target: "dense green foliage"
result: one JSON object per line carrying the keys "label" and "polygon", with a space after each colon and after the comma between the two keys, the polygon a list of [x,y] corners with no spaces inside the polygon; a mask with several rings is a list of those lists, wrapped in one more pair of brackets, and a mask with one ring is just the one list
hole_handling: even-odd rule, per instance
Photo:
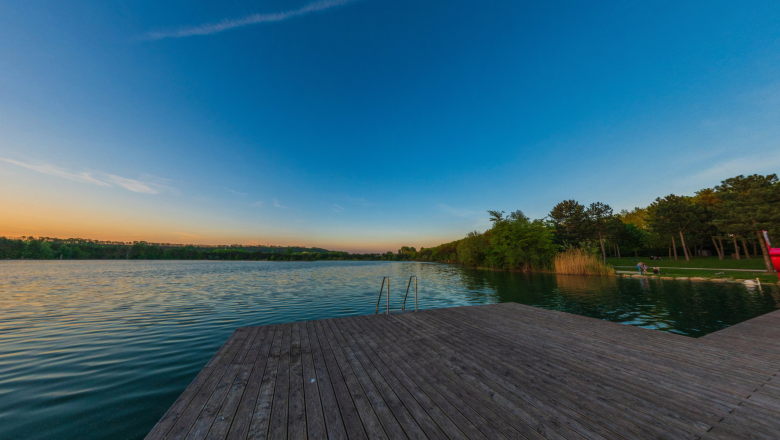
{"label": "dense green foliage", "polygon": [[244,246],[236,245],[215,247],[190,245],[184,246],[165,244],[152,244],[144,242],[124,243],[110,243],[81,239],[57,239],[45,237],[26,237],[19,239],[0,238],[0,259],[99,259],[104,260],[127,259],[176,260],[256,260],[289,261],[344,260],[392,260],[405,259],[405,255],[399,255],[391,252],[383,253],[354,254],[317,248],[291,247]]}
{"label": "dense green foliage", "polygon": [[700,190],[695,196],[670,195],[655,200],[651,205],[615,214],[610,206],[598,201],[586,206],[574,200],[564,200],[553,207],[547,219],[531,221],[519,211],[504,217],[504,212],[488,211],[494,226],[484,233],[472,232],[463,239],[415,252],[414,248],[404,247],[398,253],[414,260],[459,263],[470,266],[509,270],[542,270],[550,268],[555,253],[567,249],[582,249],[601,256],[604,262],[608,257],[635,256],[654,256],[677,259],[680,255],[688,261],[698,255],[717,255],[720,259],[756,258],[760,253],[767,271],[772,271],[761,232],[767,230],[780,246],[780,184],[776,175],[739,176],[725,180],[717,187]]}
{"label": "dense green foliage", "polygon": [[560,246],[555,244],[554,230],[544,220],[531,220],[520,211],[516,211],[505,217],[503,212],[489,211],[493,227],[484,233],[471,232],[464,239],[430,248],[423,248],[417,253],[413,248],[403,247],[399,252],[414,260],[459,263],[473,267],[489,268],[499,270],[552,270],[552,261]]}

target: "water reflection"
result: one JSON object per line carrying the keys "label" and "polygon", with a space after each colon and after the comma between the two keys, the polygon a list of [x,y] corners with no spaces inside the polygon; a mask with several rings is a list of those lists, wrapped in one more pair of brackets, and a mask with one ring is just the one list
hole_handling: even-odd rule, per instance
{"label": "water reflection", "polygon": [[680,281],[665,281],[655,278],[636,279],[632,278],[578,276],[570,275],[509,273],[488,271],[462,270],[464,285],[470,291],[490,292],[495,298],[494,302],[515,302],[617,322],[697,337],[716,331],[759,315],[780,308],[780,291],[777,286],[767,285],[762,286],[763,291],[738,284]]}

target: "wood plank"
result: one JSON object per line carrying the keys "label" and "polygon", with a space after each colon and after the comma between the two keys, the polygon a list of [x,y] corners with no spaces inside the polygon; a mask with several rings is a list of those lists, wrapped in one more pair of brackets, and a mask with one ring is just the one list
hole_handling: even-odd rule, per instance
{"label": "wood plank", "polygon": [[292,324],[287,324],[282,327],[283,334],[281,342],[280,358],[274,391],[272,403],[268,437],[271,439],[277,439],[286,438],[288,433],[288,418],[290,391],[290,357]]}
{"label": "wood plank", "polygon": [[400,438],[407,437],[411,439],[422,439],[427,437],[418,424],[404,406],[399,397],[361,350],[356,342],[349,333],[342,332],[335,319],[329,322],[332,331],[345,341],[347,345],[342,345],[342,349],[365,390],[372,400],[372,405],[380,418],[384,429],[390,438]]}
{"label": "wood plank", "polygon": [[[406,344],[397,344],[386,336],[383,342],[391,349],[403,354],[406,359],[411,360],[413,364],[426,379],[444,396],[456,406],[458,410],[481,431],[490,438],[525,438],[522,434],[503,419],[498,416],[495,411],[502,411],[494,403],[486,400],[480,401],[481,393],[466,386],[464,382],[459,383],[452,380],[430,364],[428,360],[418,354],[406,349]],[[391,330],[384,326],[384,320],[387,316],[372,320],[370,324],[376,324],[380,334],[389,335]]]}
{"label": "wood plank", "polygon": [[[254,346],[260,329],[254,326],[250,331],[245,343],[241,348],[245,350],[240,351],[229,366],[224,375],[214,390],[198,416],[197,420],[192,424],[186,436],[186,440],[200,440],[204,439],[210,430],[216,418],[218,412],[221,408],[234,382],[240,371],[243,361],[251,351],[251,347]],[[171,433],[167,438],[172,438]]]}
{"label": "wood plank", "polygon": [[[617,400],[615,395],[602,393],[591,384],[577,383],[576,379],[568,375],[556,382],[557,376],[545,370],[544,365],[539,363],[526,370],[521,364],[529,360],[510,355],[503,360],[486,348],[491,345],[486,339],[479,342],[485,350],[468,346],[468,341],[460,339],[455,347],[454,340],[458,338],[453,336],[453,345],[445,341],[437,342],[435,349],[429,344],[427,350],[446,349],[444,356],[459,356],[458,361],[470,363],[469,367],[452,366],[454,371],[476,369],[474,375],[482,377],[483,373],[492,378],[485,381],[499,384],[508,390],[515,388],[515,384],[525,384],[529,389],[528,393],[547,403],[541,407],[551,405],[582,423],[591,420],[610,430],[605,431],[597,425],[590,425],[604,436],[611,437],[619,434],[628,438],[669,438],[670,428],[667,423],[645,416],[629,404],[623,404]],[[678,430],[674,433],[676,438],[696,437]],[[646,425],[640,426],[633,422],[641,420]],[[621,417],[624,412],[629,421]]]}
{"label": "wood plank", "polygon": [[334,354],[326,335],[324,333],[321,322],[315,321],[313,324],[317,336],[324,361],[338,405],[343,422],[347,437],[350,439],[367,439],[366,429],[364,427],[356,404],[353,400],[346,382],[341,370],[338,365]]}
{"label": "wood plank", "polygon": [[[377,342],[368,337],[366,330],[358,325],[354,320],[345,321],[351,325],[356,334],[358,334],[364,345],[387,370],[391,372],[421,407],[431,418],[441,430],[448,439],[463,439],[467,438],[459,428],[435,402],[435,400],[446,401],[431,388],[429,384],[412,370],[403,362],[398,364],[387,354]],[[436,438],[435,434],[425,431],[432,438]],[[426,391],[432,392],[433,397],[429,397]],[[476,430],[472,425],[468,424],[470,428]],[[412,406],[411,402],[407,407]]]}
{"label": "wood plank", "polygon": [[242,352],[241,348],[247,343],[251,328],[244,328],[244,336],[240,339],[240,343],[236,343],[215,368],[213,373],[200,389],[181,416],[164,438],[169,439],[183,439],[196,422],[203,408],[211,397],[214,391],[220,383],[224,375],[228,372],[233,360],[236,356],[240,356]]}
{"label": "wood plank", "polygon": [[290,361],[290,388],[288,426],[288,438],[292,440],[303,439],[307,437],[307,432],[305,408],[303,381],[303,369],[301,355],[301,323],[295,323],[292,325],[291,338]]}
{"label": "wood plank", "polygon": [[246,357],[241,364],[238,374],[231,387],[225,400],[216,417],[206,437],[208,439],[225,439],[229,429],[235,416],[258,357],[261,355],[262,346],[269,329],[268,327],[260,327],[257,335]]}
{"label": "wood plank", "polygon": [[[347,339],[360,348],[356,351],[356,355],[368,371],[372,371],[372,380],[378,382],[386,400],[392,400],[384,394],[390,390],[396,394],[400,402],[408,411],[408,415],[397,416],[401,421],[403,427],[410,424],[405,417],[410,417],[423,431],[425,438],[438,439],[443,440],[449,438],[437,425],[433,418],[427,413],[423,407],[413,396],[406,387],[410,382],[399,379],[392,369],[388,368],[365,341],[360,333],[352,326],[353,320],[341,319],[335,321],[342,332],[348,335]],[[416,438],[415,433],[407,431],[407,435],[411,438]],[[461,431],[456,431],[455,436],[462,437]]]}
{"label": "wood plank", "polygon": [[[252,417],[260,392],[262,379],[266,370],[273,342],[276,335],[276,326],[267,326],[267,331],[259,354],[252,367],[252,370],[240,402],[229,428],[226,438],[232,440],[245,439],[248,434]],[[221,431],[221,427],[217,426],[213,438],[220,438]]]}
{"label": "wood plank", "polygon": [[[632,379],[636,381],[637,375],[623,375],[620,371],[612,369],[604,369],[606,366],[572,351],[567,351],[564,357],[556,355],[549,350],[537,351],[532,346],[518,345],[513,348],[495,332],[491,332],[488,338],[483,339],[486,346],[494,345],[494,341],[502,341],[503,344],[496,346],[495,350],[509,357],[516,356],[530,358],[538,363],[532,368],[548,371],[548,374],[554,374],[553,369],[565,374],[568,381],[585,386],[596,384],[608,391],[612,398],[619,397],[629,406],[643,406],[642,401],[635,399],[641,395],[643,399],[656,404],[665,406],[670,402],[670,398],[682,399],[679,395],[680,387],[674,387],[674,393],[656,396],[659,387],[663,386],[661,382],[644,382],[637,384],[629,384]],[[675,408],[683,414],[687,414],[691,417],[703,416],[716,421],[720,420],[726,412],[718,413],[689,411],[689,405],[680,406],[674,405],[670,408]],[[679,414],[665,413],[671,417],[683,421]],[[710,425],[704,424],[699,427],[707,430]],[[688,402],[694,405],[699,400]],[[654,389],[647,388],[651,385]]]}
{"label": "wood plank", "polygon": [[178,420],[194,398],[226,357],[231,356],[235,356],[235,351],[231,351],[236,344],[240,344],[248,333],[248,329],[244,328],[240,328],[235,331],[195,378],[191,384],[186,388],[182,394],[162,417],[145,438],[147,440],[162,440]]}
{"label": "wood plank", "polygon": [[354,403],[364,428],[369,438],[374,439],[388,438],[388,434],[384,430],[379,415],[381,415],[387,424],[387,407],[374,390],[370,389],[364,390],[360,383],[362,378],[357,377],[361,372],[354,372],[340,346],[336,336],[332,331],[329,324],[329,320],[322,320],[317,322],[321,330],[320,334],[325,336],[325,340],[329,343],[334,360],[342,375],[349,393]]}
{"label": "wood plank", "polygon": [[[619,342],[604,343],[594,338],[588,345],[587,341],[569,333],[560,334],[556,332],[543,331],[540,335],[531,328],[523,329],[523,338],[536,338],[535,344],[567,353],[578,347],[585,347],[579,353],[583,356],[591,356],[586,362],[594,362],[607,365],[611,364],[618,365],[636,374],[641,374],[647,377],[650,382],[670,383],[671,388],[687,390],[693,397],[708,399],[723,406],[724,411],[729,411],[740,401],[740,397],[747,396],[753,388],[745,383],[738,387],[727,386],[721,382],[708,381],[711,385],[705,388],[692,386],[708,375],[708,371],[699,370],[692,367],[682,367],[663,358],[648,356],[636,356],[631,353],[626,353]],[[507,325],[511,325],[510,321],[503,321],[499,312],[496,316],[484,317],[485,322],[501,322]],[[511,337],[513,333],[504,328],[496,328],[491,331]],[[477,317],[471,315],[470,319],[480,321]]]}
{"label": "wood plank", "polygon": [[304,392],[305,409],[307,429],[307,437],[312,438],[319,439],[327,437],[327,433],[323,411],[323,405],[320,397],[319,386],[317,382],[317,376],[314,364],[312,351],[308,334],[308,322],[303,322],[300,327],[302,376]]}
{"label": "wood plank", "polygon": [[516,304],[507,303],[431,310],[395,315],[371,315],[237,329],[154,427],[146,439],[233,440],[291,438],[367,439],[372,438],[453,439],[522,438],[537,440],[548,439],[777,439],[780,432],[780,310],[697,339]]}
{"label": "wood plank", "polygon": [[[306,323],[306,327],[312,354],[312,359],[316,376],[314,383],[317,385],[317,391],[321,398],[323,417],[325,419],[327,438],[342,440],[348,438],[346,432],[344,420],[350,420],[358,418],[355,408],[345,408],[350,413],[342,418],[342,410],[339,405],[332,382],[337,380],[332,378],[329,375],[319,343],[314,324],[310,321]],[[310,404],[309,399],[306,404]]]}
{"label": "wood plank", "polygon": [[268,430],[273,402],[274,391],[279,370],[279,366],[284,326],[277,326],[269,355],[255,404],[251,416],[251,420],[246,438],[251,440],[268,439]]}
{"label": "wood plank", "polygon": [[[526,437],[530,437],[537,433],[542,434],[546,437],[569,438],[584,438],[584,436],[570,429],[558,419],[549,415],[548,408],[532,397],[528,396],[533,403],[527,401],[521,402],[502,392],[499,386],[489,381],[480,381],[469,375],[459,375],[456,371],[452,371],[454,357],[450,355],[441,356],[420,347],[429,343],[428,338],[414,340],[414,344],[399,347],[406,355],[417,359],[434,374],[452,384],[457,384],[462,388],[470,391],[470,396],[463,398],[475,408],[481,406],[489,408],[503,420],[503,423],[488,414],[488,418],[494,426],[502,426],[507,423]],[[390,323],[384,323],[384,332],[391,333],[398,328]],[[585,428],[583,431],[596,440],[603,437]],[[510,430],[511,439],[517,435]],[[395,333],[397,337],[402,333]]]}

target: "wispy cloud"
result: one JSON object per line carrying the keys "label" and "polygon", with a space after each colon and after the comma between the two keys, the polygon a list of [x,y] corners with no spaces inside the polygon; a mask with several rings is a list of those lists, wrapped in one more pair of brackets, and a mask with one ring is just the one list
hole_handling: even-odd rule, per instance
{"label": "wispy cloud", "polygon": [[287,207],[280,204],[279,203],[275,198],[274,200],[274,206],[278,208],[287,208]]}
{"label": "wispy cloud", "polygon": [[159,193],[159,191],[150,187],[150,186],[137,180],[124,178],[116,175],[106,174],[106,178],[112,183],[129,190],[135,192],[150,194],[155,194]]}
{"label": "wispy cloud", "polygon": [[340,212],[344,211],[344,208],[336,204],[332,204],[331,207],[335,212]]}
{"label": "wispy cloud", "polygon": [[189,27],[185,27],[172,31],[161,31],[148,33],[147,37],[152,40],[157,40],[169,38],[179,38],[200,35],[209,35],[240,27],[263,23],[282,21],[314,12],[322,11],[327,9],[352,3],[359,0],[320,0],[306,5],[298,9],[291,10],[273,13],[258,14],[254,14],[238,19],[226,19],[216,23],[210,23]]}
{"label": "wispy cloud", "polygon": [[252,204],[252,206],[258,207],[262,207],[263,205],[263,201],[257,201]]}
{"label": "wispy cloud", "polygon": [[188,238],[201,238],[201,236],[199,235],[189,233],[181,232],[174,232],[174,234],[182,235]]}
{"label": "wispy cloud", "polygon": [[223,186],[222,188],[227,191],[234,194],[239,195],[249,195],[246,193],[240,192]]}
{"label": "wispy cloud", "polygon": [[69,172],[50,165],[38,165],[30,164],[10,159],[0,158],[0,160],[22,167],[42,173],[71,180],[102,186],[110,186],[110,184],[95,178],[92,174],[87,172],[75,173]]}
{"label": "wispy cloud", "polygon": [[742,175],[768,173],[776,173],[778,168],[780,168],[780,154],[774,153],[763,154],[741,157],[715,163],[709,167],[689,177],[681,180],[688,182],[681,182],[681,185],[686,183],[690,185],[709,186],[716,185],[722,180],[738,175]]}
{"label": "wispy cloud", "polygon": [[9,163],[28,169],[45,174],[66,179],[89,184],[109,187],[114,186],[118,186],[134,192],[149,194],[158,194],[165,186],[133,179],[126,178],[107,173],[97,172],[71,172],[51,165],[45,164],[39,165],[26,163],[11,159],[0,158],[0,160]]}

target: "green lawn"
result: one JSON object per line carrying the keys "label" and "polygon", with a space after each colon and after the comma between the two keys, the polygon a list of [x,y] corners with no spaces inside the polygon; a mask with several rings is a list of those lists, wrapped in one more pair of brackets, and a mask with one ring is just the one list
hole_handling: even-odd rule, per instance
{"label": "green lawn", "polygon": [[726,269],[750,269],[765,270],[765,266],[762,255],[750,258],[738,260],[727,257],[723,260],[719,260],[718,257],[693,257],[690,261],[686,261],[684,256],[680,257],[676,261],[663,256],[664,260],[660,261],[656,260],[651,260],[646,257],[639,257],[607,258],[607,263],[621,270],[620,266],[628,266],[635,267],[638,262],[642,261],[649,267],[676,267]]}
{"label": "green lawn", "polygon": [[[721,270],[690,270],[675,268],[670,269],[661,269],[660,276],[683,277],[695,277],[718,278],[732,278],[738,280],[751,279],[755,280],[757,277],[763,283],[769,283],[773,284],[778,283],[778,278],[776,274],[768,275],[764,273],[748,272]],[[652,266],[648,266],[650,274],[652,276]],[[628,271],[629,269],[620,268],[619,271]],[[638,274],[638,271],[631,271],[630,274]]]}

